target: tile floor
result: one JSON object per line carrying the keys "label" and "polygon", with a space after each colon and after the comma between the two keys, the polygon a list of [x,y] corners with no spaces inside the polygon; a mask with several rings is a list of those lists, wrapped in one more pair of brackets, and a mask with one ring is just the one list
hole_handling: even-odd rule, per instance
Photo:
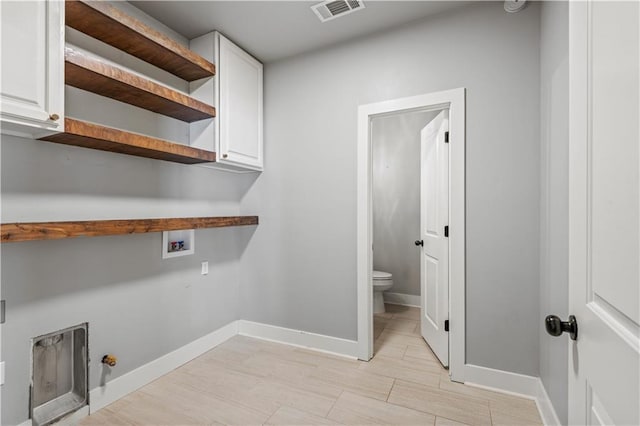
{"label": "tile floor", "polygon": [[374,318],[376,356],[368,363],[241,336],[237,336],[187,364],[83,420],[82,425],[180,425],[213,424],[250,425],[265,424],[293,425],[330,424],[363,425],[377,424],[400,425],[540,425],[541,421],[533,401],[483,390],[452,382],[420,336],[418,327],[419,309],[387,304],[387,312]]}

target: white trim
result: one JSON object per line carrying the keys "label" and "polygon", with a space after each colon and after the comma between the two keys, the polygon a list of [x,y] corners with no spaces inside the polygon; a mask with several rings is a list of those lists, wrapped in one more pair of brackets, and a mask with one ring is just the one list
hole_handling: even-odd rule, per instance
{"label": "white trim", "polygon": [[534,400],[538,393],[538,378],[531,376],[467,364],[465,374],[465,384],[472,386],[489,389],[524,397]]}
{"label": "white trim", "polygon": [[108,382],[103,386],[95,388],[90,391],[90,409],[92,413],[112,403],[188,362],[219,345],[234,336],[238,334],[238,321],[234,321],[219,329],[146,364]]}
{"label": "white trim", "polygon": [[357,356],[363,360],[369,360],[373,353],[373,331],[371,273],[373,266],[371,249],[372,245],[372,221],[371,154],[370,137],[371,119],[376,116],[381,116],[403,111],[449,108],[450,118],[450,196],[449,200],[450,254],[449,272],[450,282],[450,303],[449,316],[452,320],[449,336],[450,342],[450,374],[452,380],[461,382],[465,380],[465,281],[466,273],[465,244],[465,88],[459,88],[450,90],[358,106],[357,176],[357,293],[358,343]]}
{"label": "white trim", "polygon": [[534,400],[544,425],[553,426],[559,426],[561,424],[544,386],[540,378],[531,376],[467,364],[465,374],[465,384],[470,386],[529,399]]}
{"label": "white trim", "polygon": [[414,307],[420,307],[420,295],[412,295],[400,293],[387,292],[383,292],[384,302],[386,303]]}
{"label": "white trim", "polygon": [[551,401],[547,393],[542,381],[538,379],[539,383],[538,390],[536,398],[536,402],[538,410],[540,414],[543,424],[547,426],[561,426],[562,424],[559,419]]}
{"label": "white trim", "polygon": [[327,353],[355,358],[357,357],[357,343],[356,341],[339,338],[303,331],[249,321],[243,320],[239,320],[239,334],[245,336],[311,349]]}

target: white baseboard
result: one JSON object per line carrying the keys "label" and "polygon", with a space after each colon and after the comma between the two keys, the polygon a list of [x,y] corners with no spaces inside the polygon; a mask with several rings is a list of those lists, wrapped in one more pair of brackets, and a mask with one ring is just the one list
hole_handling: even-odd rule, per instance
{"label": "white baseboard", "polygon": [[384,301],[387,303],[407,306],[416,307],[420,307],[420,296],[416,295],[412,295],[400,293],[383,292]]}
{"label": "white baseboard", "polygon": [[549,426],[561,426],[562,423],[560,421],[549,397],[544,386],[542,381],[538,378],[539,384],[538,389],[538,393],[536,399],[537,406],[541,416],[544,425]]}
{"label": "white baseboard", "polygon": [[238,334],[238,321],[234,321],[219,329],[140,367],[110,381],[104,386],[95,388],[90,391],[90,409],[92,413],[110,404],[199,356]]}
{"label": "white baseboard", "polygon": [[473,386],[495,390],[531,399],[536,399],[538,391],[538,377],[529,376],[500,370],[498,370],[469,364],[465,364],[465,384]]}
{"label": "white baseboard", "polygon": [[239,320],[239,334],[242,335],[286,344],[354,358],[357,358],[357,341],[349,340],[297,330],[243,320]]}
{"label": "white baseboard", "polygon": [[558,426],[561,424],[540,378],[526,375],[498,370],[469,364],[465,364],[465,384],[471,386],[530,399],[535,401],[540,415],[544,425],[551,426]]}

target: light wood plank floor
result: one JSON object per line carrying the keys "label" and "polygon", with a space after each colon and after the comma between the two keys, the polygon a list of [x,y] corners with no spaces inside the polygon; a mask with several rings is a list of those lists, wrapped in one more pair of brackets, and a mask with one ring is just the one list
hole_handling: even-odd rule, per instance
{"label": "light wood plank floor", "polygon": [[299,425],[332,424],[361,425],[378,424],[401,425],[540,425],[541,421],[533,401],[483,390],[451,382],[447,374],[419,335],[419,309],[387,304],[387,312],[374,318],[376,356],[368,363],[241,336],[237,336],[178,369],[84,419],[82,425],[181,425],[214,424],[253,425],[262,424]]}

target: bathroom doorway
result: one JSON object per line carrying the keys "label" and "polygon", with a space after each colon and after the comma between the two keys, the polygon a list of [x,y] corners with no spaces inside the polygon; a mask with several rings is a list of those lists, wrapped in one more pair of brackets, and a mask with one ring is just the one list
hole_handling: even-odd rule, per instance
{"label": "bathroom doorway", "polygon": [[[443,233],[448,221],[448,145],[445,138],[448,133],[448,109],[401,111],[402,112],[373,118],[371,124],[373,224],[373,305],[374,354],[388,350],[388,340],[402,341],[415,347],[424,347],[423,338],[433,353],[423,355],[448,368],[448,337],[444,327],[448,317],[448,240]],[[420,315],[421,307],[425,315]],[[404,344],[395,344],[399,348]]]}
{"label": "bathroom doorway", "polygon": [[[464,160],[465,124],[464,88],[359,106],[358,154],[358,357],[368,361],[374,354],[374,341],[396,341],[412,339],[424,345],[424,335],[444,365],[449,364],[452,380],[464,381],[464,299],[465,275],[464,246]],[[425,161],[432,163],[426,171],[437,173],[429,176],[430,188],[422,185]],[[433,222],[426,225],[421,200],[429,199],[427,219]],[[431,143],[437,138],[448,147],[442,152],[435,149],[438,145]],[[381,311],[381,289],[385,290],[385,312]],[[429,276],[432,284],[440,282],[443,286],[426,289]],[[447,242],[434,252],[434,240]],[[432,262],[430,266],[426,260],[438,259],[437,274]],[[435,338],[429,334],[429,327],[440,334]],[[435,168],[435,158],[447,167]],[[451,155],[442,158],[445,151]],[[377,345],[379,351],[387,350]]]}

